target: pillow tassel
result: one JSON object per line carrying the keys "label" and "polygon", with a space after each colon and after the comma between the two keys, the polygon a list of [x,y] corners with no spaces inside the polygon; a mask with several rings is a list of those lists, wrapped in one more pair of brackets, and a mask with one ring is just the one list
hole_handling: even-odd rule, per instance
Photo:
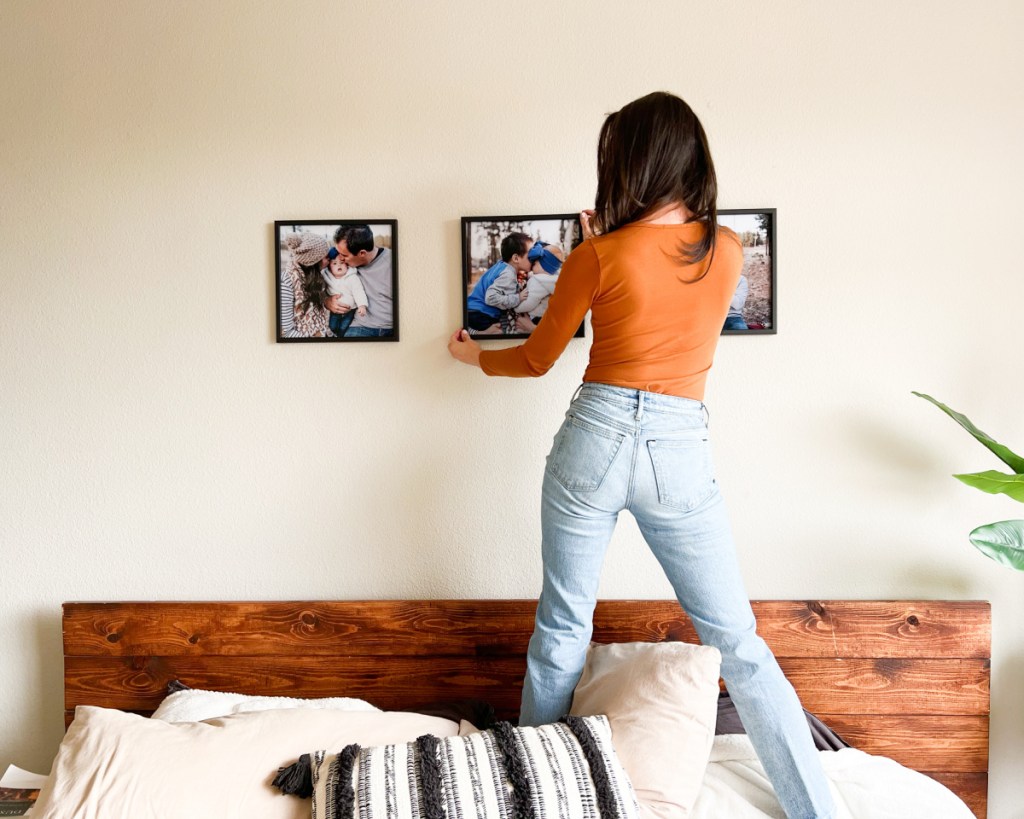
{"label": "pillow tassel", "polygon": [[295,763],[286,767],[278,768],[278,774],[271,784],[286,794],[294,795],[302,798],[309,798],[313,792],[312,782],[311,759],[310,754],[302,754]]}
{"label": "pillow tassel", "polygon": [[355,815],[355,790],[352,782],[353,770],[361,749],[359,745],[354,743],[346,746],[336,758],[337,772],[338,777],[335,788],[334,797],[337,812],[336,816],[340,819],[352,819]]}
{"label": "pillow tassel", "polygon": [[445,819],[445,812],[442,782],[442,772],[438,752],[440,741],[436,736],[428,734],[420,737],[416,740],[415,745],[419,755],[418,764],[422,787],[421,819]]}
{"label": "pillow tassel", "polygon": [[511,788],[512,812],[514,819],[536,819],[531,798],[531,791],[526,766],[519,749],[513,726],[508,721],[502,721],[495,724],[493,731],[496,743],[501,754]]}
{"label": "pillow tassel", "polygon": [[618,819],[619,814],[614,795],[614,790],[611,784],[601,751],[598,743],[588,727],[585,719],[578,716],[567,715],[561,720],[574,735],[579,743],[584,756],[589,766],[592,779],[594,783],[600,815],[612,819]]}

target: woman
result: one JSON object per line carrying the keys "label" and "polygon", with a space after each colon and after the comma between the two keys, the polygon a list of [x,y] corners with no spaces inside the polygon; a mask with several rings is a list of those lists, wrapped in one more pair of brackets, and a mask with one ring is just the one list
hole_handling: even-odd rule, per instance
{"label": "woman", "polygon": [[543,587],[529,650],[520,724],[536,726],[567,714],[585,660],[602,561],[620,510],[630,510],[704,643],[722,651],[722,676],[788,817],[833,817],[835,808],[797,696],[755,628],[755,620],[741,580],[724,504],[713,476],[703,396],[706,377],[742,267],[742,250],[735,234],[716,225],[716,175],[702,126],[685,101],[663,92],[634,101],[606,119],[599,138],[596,209],[581,214],[586,240],[566,259],[543,321],[522,346],[485,352],[460,329],[447,345],[455,359],[480,367],[487,375],[540,376],[552,366],[590,309],[594,335],[589,365],[548,456],[542,495]]}
{"label": "woman", "polygon": [[310,232],[289,233],[284,239],[284,246],[292,252],[280,282],[280,315],[281,337],[290,338],[329,337],[333,335],[329,329],[329,313],[325,306],[328,295],[327,283],[322,275],[322,263],[330,250],[326,238]]}

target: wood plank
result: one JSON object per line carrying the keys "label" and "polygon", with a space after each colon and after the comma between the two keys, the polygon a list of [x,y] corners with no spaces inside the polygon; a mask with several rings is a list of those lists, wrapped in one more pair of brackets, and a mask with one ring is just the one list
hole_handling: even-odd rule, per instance
{"label": "wood plank", "polygon": [[989,710],[989,660],[880,659],[830,660],[826,659],[780,658],[780,665],[800,696],[804,707],[813,713],[848,714],[963,715],[987,715]]}
{"label": "wood plank", "polygon": [[[68,709],[81,702],[128,709],[156,708],[168,681],[178,678],[190,686],[257,694],[317,697],[345,695],[365,698],[384,709],[431,701],[473,698],[491,701],[496,707],[517,704],[525,668],[525,657],[467,658],[394,657],[385,666],[378,657],[175,657],[121,658],[65,657],[65,696]],[[856,660],[784,659],[779,662],[807,708],[814,713],[983,715],[988,709],[988,661],[978,660]]]}
{"label": "wood plank", "polygon": [[516,600],[464,601],[239,602],[65,603],[64,630],[65,654],[87,656],[114,655],[194,656],[213,655],[278,656],[284,654],[311,656],[346,653],[379,656],[416,655],[524,653],[533,625],[535,601]]}
{"label": "wood plank", "polygon": [[384,710],[409,708],[430,703],[468,698],[488,701],[506,717],[517,712],[525,667],[525,657],[485,658],[445,658],[443,663],[431,658],[397,657],[383,669],[379,658],[214,657],[72,658],[65,659],[65,708],[70,710],[80,703],[127,710],[154,710],[165,695],[167,682],[177,679],[194,688],[230,691],[254,695],[310,697],[346,696],[366,699]]}
{"label": "wood plank", "polygon": [[988,773],[959,773],[922,771],[928,776],[943,784],[961,798],[978,819],[987,819]]}
{"label": "wood plank", "polygon": [[826,656],[850,658],[990,658],[991,611],[988,602],[962,601],[833,601],[766,601],[755,606],[760,632],[778,656],[797,657]]}
{"label": "wood plank", "polygon": [[966,773],[987,771],[989,756],[989,725],[987,716],[947,716],[863,715],[819,714],[818,717],[851,745],[867,753],[885,756],[916,770],[934,770],[942,767],[948,772]]}
{"label": "wood plank", "polygon": [[[444,600],[440,601],[402,601],[69,603],[65,604],[64,630],[65,654],[78,656],[277,655],[288,653],[308,656],[338,654],[340,645],[355,654],[418,655],[523,653],[532,631],[535,600]],[[989,604],[985,602],[841,601],[754,601],[753,605],[761,633],[778,657],[989,657]],[[594,615],[594,640],[601,642],[678,640],[697,642],[696,632],[675,601],[600,601]]]}

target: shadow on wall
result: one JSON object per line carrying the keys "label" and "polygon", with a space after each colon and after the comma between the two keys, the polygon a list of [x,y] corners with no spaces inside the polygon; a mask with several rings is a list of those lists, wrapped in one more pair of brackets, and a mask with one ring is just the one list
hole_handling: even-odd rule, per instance
{"label": "shadow on wall", "polygon": [[[63,640],[60,605],[55,603],[54,610],[41,610],[25,616],[26,623],[35,637],[35,666],[25,683],[32,694],[26,697],[28,703],[25,711],[4,725],[7,739],[22,744],[11,748],[8,757],[17,764],[42,773],[48,773],[64,730],[63,659]],[[22,740],[29,737],[35,738],[31,746],[25,745]],[[26,751],[30,756],[21,757]]]}
{"label": "shadow on wall", "polygon": [[[891,597],[895,599],[969,599],[988,600],[992,594],[977,579],[955,568],[925,563],[906,555],[916,555],[934,548],[934,544],[887,540],[880,551],[865,551],[866,540],[877,545],[887,532],[867,523],[861,528],[805,535],[795,549],[795,553],[809,556],[822,553],[822,543],[827,544],[828,570],[819,579],[830,584],[841,578],[842,588],[863,588],[868,597]],[[831,593],[826,590],[818,594],[826,596]],[[836,594],[850,596],[847,590]]]}
{"label": "shadow on wall", "polygon": [[872,472],[872,486],[878,490],[895,492],[904,495],[908,494],[908,488],[917,487],[915,494],[921,494],[930,489],[933,479],[936,486],[947,476],[943,463],[923,437],[915,435],[915,429],[901,426],[884,416],[865,416],[859,415],[848,420],[837,429],[854,451],[861,453],[863,463],[877,463],[877,471]]}
{"label": "shadow on wall", "polygon": [[926,599],[966,599],[989,600],[989,595],[983,591],[979,591],[978,584],[971,578],[959,572],[938,567],[914,563],[896,571],[887,572],[895,581],[894,586],[905,591],[904,597]]}

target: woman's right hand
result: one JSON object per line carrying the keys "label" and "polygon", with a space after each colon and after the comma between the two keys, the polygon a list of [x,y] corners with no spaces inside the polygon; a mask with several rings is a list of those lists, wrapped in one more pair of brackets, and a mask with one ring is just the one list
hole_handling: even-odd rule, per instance
{"label": "woman's right hand", "polygon": [[584,240],[592,238],[598,234],[594,222],[596,213],[594,209],[585,209],[581,211],[579,216]]}
{"label": "woman's right hand", "polygon": [[473,339],[468,331],[460,328],[450,338],[447,346],[451,356],[457,360],[469,365],[479,367],[479,359],[481,351],[480,345]]}

